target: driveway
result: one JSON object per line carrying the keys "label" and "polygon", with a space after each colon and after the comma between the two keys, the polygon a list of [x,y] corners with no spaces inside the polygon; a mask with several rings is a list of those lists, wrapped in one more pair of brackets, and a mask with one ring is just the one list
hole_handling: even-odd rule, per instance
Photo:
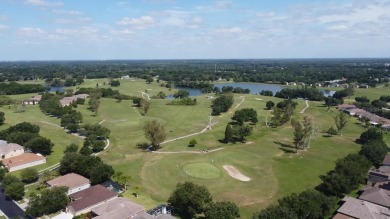
{"label": "driveway", "polygon": [[4,189],[1,187],[0,188],[0,210],[9,218],[27,218],[24,211],[10,199],[7,198],[4,193]]}

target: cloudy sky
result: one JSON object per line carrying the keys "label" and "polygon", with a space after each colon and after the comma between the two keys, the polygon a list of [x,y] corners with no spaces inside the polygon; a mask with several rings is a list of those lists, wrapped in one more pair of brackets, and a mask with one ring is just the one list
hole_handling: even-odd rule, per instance
{"label": "cloudy sky", "polygon": [[352,57],[390,57],[390,0],[225,0],[221,1],[203,0],[54,0],[0,0],[0,60],[66,60],[89,59],[213,59],[234,58],[329,58]]}

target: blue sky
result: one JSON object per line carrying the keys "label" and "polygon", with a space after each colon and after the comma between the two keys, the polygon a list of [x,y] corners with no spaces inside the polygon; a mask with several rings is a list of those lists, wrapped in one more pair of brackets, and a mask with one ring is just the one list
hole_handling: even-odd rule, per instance
{"label": "blue sky", "polygon": [[254,58],[332,58],[365,57],[390,57],[390,0],[215,0],[76,0],[0,0],[0,60],[36,60],[121,59],[195,59]]}

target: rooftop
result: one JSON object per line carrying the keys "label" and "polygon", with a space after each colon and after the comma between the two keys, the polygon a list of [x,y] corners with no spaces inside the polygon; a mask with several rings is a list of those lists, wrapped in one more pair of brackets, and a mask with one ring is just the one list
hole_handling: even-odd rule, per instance
{"label": "rooftop", "polygon": [[367,201],[373,203],[383,206],[388,207],[390,207],[390,199],[389,194],[390,196],[390,191],[380,188],[374,187],[366,190],[359,196],[359,199]]}
{"label": "rooftop", "polygon": [[80,175],[74,173],[70,173],[63,176],[58,177],[52,180],[48,181],[47,182],[48,185],[53,187],[57,187],[64,186],[69,188],[73,188],[81,186],[90,183],[90,180]]}
{"label": "rooftop", "polygon": [[73,201],[70,202],[67,207],[71,207],[73,208],[75,212],[85,209],[102,202],[118,196],[116,193],[111,191],[107,189],[101,185],[96,185],[87,189],[74,193],[69,196]]}
{"label": "rooftop", "polygon": [[122,219],[131,218],[138,214],[139,214],[145,211],[144,207],[136,203],[131,201],[128,199],[119,197],[103,204],[92,209],[91,210],[94,214],[99,215],[94,219]]}
{"label": "rooftop", "polygon": [[354,218],[365,219],[388,219],[390,215],[390,210],[389,210],[385,207],[365,201],[350,197],[346,197],[342,200],[346,202],[337,210],[337,212]]}
{"label": "rooftop", "polygon": [[46,158],[43,156],[39,154],[28,153],[24,153],[24,154],[10,158],[5,159],[2,161],[4,165],[10,168],[26,164],[41,160],[45,160]]}
{"label": "rooftop", "polygon": [[[23,149],[25,148],[23,147],[18,144],[13,143],[5,144],[4,145],[4,141],[3,140],[1,145],[0,143],[0,155],[2,154],[6,154],[10,152],[11,151]],[[6,141],[5,143],[7,143]]]}
{"label": "rooftop", "polygon": [[390,166],[390,155],[386,155],[383,161],[383,165],[385,165]]}

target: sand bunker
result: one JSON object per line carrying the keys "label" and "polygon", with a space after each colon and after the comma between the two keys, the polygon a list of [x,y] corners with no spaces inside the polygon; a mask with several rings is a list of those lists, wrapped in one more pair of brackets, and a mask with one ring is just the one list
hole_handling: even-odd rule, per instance
{"label": "sand bunker", "polygon": [[260,100],[260,101],[264,99],[259,98],[255,98],[256,100]]}
{"label": "sand bunker", "polygon": [[234,167],[229,165],[224,165],[223,168],[227,171],[230,176],[238,180],[246,182],[251,180],[252,179],[244,175],[238,170]]}

